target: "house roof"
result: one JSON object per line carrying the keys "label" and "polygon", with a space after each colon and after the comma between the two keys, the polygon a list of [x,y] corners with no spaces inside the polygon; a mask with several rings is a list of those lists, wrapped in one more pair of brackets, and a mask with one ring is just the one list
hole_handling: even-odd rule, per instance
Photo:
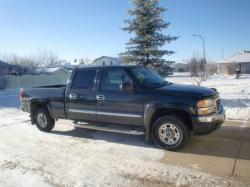
{"label": "house roof", "polygon": [[112,60],[122,61],[121,60],[119,57],[117,57],[103,56],[100,57],[93,60],[93,62],[94,62],[102,58],[108,58]]}
{"label": "house roof", "polygon": [[219,62],[222,63],[232,63],[234,62],[239,63],[250,62],[250,51],[244,51],[240,52],[233,56],[228,58],[221,61]]}

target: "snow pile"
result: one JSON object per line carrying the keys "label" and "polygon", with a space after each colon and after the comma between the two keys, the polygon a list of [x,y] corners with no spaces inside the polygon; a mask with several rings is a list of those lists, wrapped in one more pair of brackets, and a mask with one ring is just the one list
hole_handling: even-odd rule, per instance
{"label": "snow pile", "polygon": [[[250,117],[250,75],[242,75],[239,79],[235,79],[235,76],[223,75],[213,75],[215,76],[210,76],[207,81],[201,83],[201,86],[211,87],[212,88],[216,88],[218,91],[220,95],[222,103],[226,111],[226,115],[227,119],[236,119],[245,120]],[[166,78],[169,81],[175,83],[187,84],[196,85],[195,78],[194,78],[187,76],[174,76]]]}

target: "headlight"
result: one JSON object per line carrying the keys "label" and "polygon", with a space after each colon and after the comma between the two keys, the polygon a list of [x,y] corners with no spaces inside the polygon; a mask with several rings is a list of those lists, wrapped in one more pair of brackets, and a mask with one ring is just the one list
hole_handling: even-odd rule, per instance
{"label": "headlight", "polygon": [[200,108],[212,106],[216,103],[215,102],[213,99],[204,99],[199,101],[198,100],[197,107]]}
{"label": "headlight", "polygon": [[213,113],[216,112],[216,107],[215,100],[211,99],[204,99],[199,101],[198,101],[197,105],[198,109],[198,115],[208,115]]}
{"label": "headlight", "polygon": [[216,112],[216,106],[210,106],[212,107],[199,108],[198,110],[198,114],[201,115],[208,115],[213,113]]}

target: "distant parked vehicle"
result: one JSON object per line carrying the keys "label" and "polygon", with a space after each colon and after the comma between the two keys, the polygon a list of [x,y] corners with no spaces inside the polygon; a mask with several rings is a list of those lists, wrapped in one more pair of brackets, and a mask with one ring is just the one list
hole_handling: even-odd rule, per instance
{"label": "distant parked vehicle", "polygon": [[24,89],[20,90],[21,107],[23,111],[30,112],[31,120],[32,124],[36,124],[41,131],[49,132],[54,128],[56,119],[69,119],[74,121],[75,127],[139,135],[144,134],[147,141],[151,139],[160,147],[165,149],[174,150],[183,146],[188,140],[190,132],[201,134],[209,133],[219,128],[224,121],[225,117],[224,109],[221,105],[218,92],[214,89],[194,86],[175,84],[166,81],[156,73],[146,68],[138,66],[104,66],[102,67],[94,67],[76,68],[72,73],[67,85],[46,86],[29,89]]}

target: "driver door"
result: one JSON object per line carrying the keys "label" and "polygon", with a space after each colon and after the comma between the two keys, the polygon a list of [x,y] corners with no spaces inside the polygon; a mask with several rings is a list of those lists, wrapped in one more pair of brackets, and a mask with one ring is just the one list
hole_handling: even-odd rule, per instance
{"label": "driver door", "polygon": [[101,84],[99,89],[97,93],[97,121],[104,122],[119,124],[125,124],[132,125],[141,126],[143,121],[143,96],[135,91],[125,91],[121,89],[121,84],[125,82],[133,82],[129,75],[124,69],[120,68],[108,68],[103,71]]}

